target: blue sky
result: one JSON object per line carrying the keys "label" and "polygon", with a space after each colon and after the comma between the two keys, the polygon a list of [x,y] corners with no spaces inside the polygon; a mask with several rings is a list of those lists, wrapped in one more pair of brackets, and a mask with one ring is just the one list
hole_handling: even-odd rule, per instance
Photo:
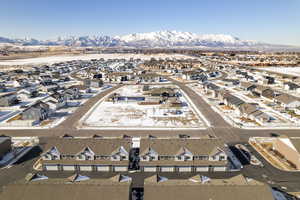
{"label": "blue sky", "polygon": [[146,32],[164,30],[173,30],[194,32],[199,34],[214,33],[232,34],[242,39],[256,40],[270,43],[300,45],[300,0],[183,0],[1,0],[0,5],[0,36],[16,38],[32,37],[39,39],[53,39],[58,36],[83,35],[119,35],[137,32]]}

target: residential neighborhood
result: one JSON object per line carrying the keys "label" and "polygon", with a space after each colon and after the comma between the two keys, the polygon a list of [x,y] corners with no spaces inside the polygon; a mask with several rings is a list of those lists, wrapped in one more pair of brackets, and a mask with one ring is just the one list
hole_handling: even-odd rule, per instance
{"label": "residential neighborhood", "polygon": [[[161,184],[166,185],[170,190],[183,184],[187,188],[184,193],[198,194],[188,191],[200,184],[211,189],[212,193],[219,193],[213,187],[223,181],[224,187],[232,181],[236,188],[249,184],[249,190],[262,190],[267,199],[291,199],[297,189],[288,189],[274,181],[264,180],[265,174],[251,178],[250,169],[269,168],[295,172],[299,170],[298,142],[294,134],[290,137],[286,136],[291,129],[299,130],[300,98],[298,94],[297,79],[288,78],[283,74],[274,74],[251,67],[241,67],[236,64],[224,64],[221,56],[212,56],[208,54],[185,59],[173,58],[124,59],[120,58],[64,61],[47,65],[27,67],[21,70],[3,71],[1,86],[1,103],[0,130],[4,132],[1,141],[1,165],[4,170],[13,169],[18,161],[35,149],[40,153],[32,160],[30,169],[18,183],[10,183],[4,191],[5,196],[10,189],[19,186],[21,191],[30,188],[42,191],[35,183],[60,184],[72,179],[73,189],[79,184],[88,185],[87,189],[92,189],[90,182],[96,183],[105,179],[108,184],[110,180],[134,185],[124,191],[134,198],[156,198],[150,191]],[[238,130],[239,135],[249,131],[261,131],[265,134],[247,135],[248,140],[241,140],[236,136],[229,133],[230,129]],[[58,180],[54,175],[65,174],[65,179]],[[266,134],[279,130],[284,134]],[[131,172],[136,172],[138,177],[132,179]],[[96,174],[103,174],[100,181]],[[224,174],[233,174],[229,178]],[[145,179],[140,178],[148,173]],[[121,177],[114,180],[114,176]]]}
{"label": "residential neighborhood", "polygon": [[224,1],[165,1],[157,0],[145,1],[129,0],[100,1],[94,0],[77,1],[55,0],[47,1],[25,0],[19,1],[1,1],[0,14],[0,200],[300,200],[300,1],[295,0],[285,1],[264,0],[254,1],[228,0]]}

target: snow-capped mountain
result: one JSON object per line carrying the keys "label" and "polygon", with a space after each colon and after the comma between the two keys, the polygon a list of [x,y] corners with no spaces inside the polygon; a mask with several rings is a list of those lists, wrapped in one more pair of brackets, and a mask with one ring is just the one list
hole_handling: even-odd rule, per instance
{"label": "snow-capped mountain", "polygon": [[12,39],[0,37],[0,43],[9,43],[23,45],[55,45],[76,46],[85,47],[89,46],[104,47],[135,47],[139,48],[170,47],[219,47],[223,48],[236,47],[262,47],[271,46],[271,45],[263,43],[252,41],[241,40],[238,38],[230,35],[218,34],[212,34],[200,35],[193,33],[189,32],[169,31],[160,31],[158,32],[140,33],[136,33],[127,35],[110,37],[112,36],[90,36],[74,37],[62,38],[60,37],[56,40],[47,40],[25,39]]}
{"label": "snow-capped mountain", "polygon": [[251,46],[260,43],[248,41],[243,41],[237,38],[230,35],[216,34],[199,35],[192,33],[188,32],[168,31],[159,31],[161,32],[156,32],[133,34],[122,36],[118,36],[114,38],[118,39],[128,46],[134,46],[157,47],[168,47],[185,46],[189,47],[190,46],[203,46],[212,47],[235,46]]}

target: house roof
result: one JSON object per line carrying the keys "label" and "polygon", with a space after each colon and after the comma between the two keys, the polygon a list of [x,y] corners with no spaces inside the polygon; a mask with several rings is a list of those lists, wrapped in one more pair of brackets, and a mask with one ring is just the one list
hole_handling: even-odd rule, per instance
{"label": "house roof", "polygon": [[49,105],[48,104],[41,101],[37,101],[37,102],[31,105],[27,108],[22,111],[25,112],[28,110],[33,109],[44,109],[48,110],[49,109]]}
{"label": "house roof", "polygon": [[189,75],[194,75],[202,73],[203,72],[195,71],[183,71],[182,74]]}
{"label": "house roof", "polygon": [[287,85],[292,89],[295,89],[300,88],[300,86],[292,82],[288,82],[284,84]]}
{"label": "house roof", "polygon": [[83,139],[69,138],[49,138],[46,143],[43,147],[43,151],[46,152],[52,148],[52,147],[56,147],[58,151],[62,154],[65,154],[74,155],[82,151],[82,149],[88,147],[97,155],[111,155],[111,153],[123,146],[126,151],[129,152],[131,145],[131,140],[127,139],[106,139],[100,138],[102,139],[88,138]]}
{"label": "house roof", "polygon": [[155,77],[159,77],[159,75],[154,73],[146,73],[137,75],[139,77],[150,77],[148,78],[152,77],[150,78]]}
{"label": "house roof", "polygon": [[275,97],[275,94],[273,90],[268,88],[264,90],[263,90],[261,94],[263,96],[267,98],[270,98],[271,99]]}
{"label": "house roof", "polygon": [[158,94],[167,93],[171,93],[171,94],[175,93],[174,88],[160,87],[158,88],[154,88],[150,89],[149,93],[150,92],[152,94]]}
{"label": "house roof", "polygon": [[241,113],[249,115],[249,114],[253,113],[258,110],[257,106],[258,105],[249,103],[246,103],[242,104],[239,108],[239,109]]}
{"label": "house roof", "polygon": [[246,102],[241,99],[229,93],[224,93],[223,98],[226,99],[229,104],[233,104],[234,105],[239,106],[245,103]]}
{"label": "house roof", "polygon": [[295,101],[299,101],[299,100],[298,98],[288,94],[284,93],[285,94],[282,94],[278,96],[275,97],[276,100],[282,103],[287,104],[291,103]]}
{"label": "house roof", "polygon": [[300,155],[300,138],[290,138],[290,140],[293,145],[299,153]]}
{"label": "house roof", "polygon": [[202,181],[197,181],[197,177],[195,180],[187,179],[183,180],[175,179],[166,179],[161,178],[159,179],[155,176],[145,179],[144,188],[144,199],[147,200],[168,199],[177,200],[185,199],[194,200],[198,199],[217,200],[226,200],[237,199],[250,200],[255,199],[272,200],[274,199],[272,193],[271,188],[267,185],[260,182],[253,180],[248,182],[247,179],[241,175],[237,176],[227,179],[210,179],[204,182]]}
{"label": "house roof", "polygon": [[106,165],[121,166],[128,166],[129,162],[128,160],[114,161],[104,159],[100,160],[101,159],[89,160],[79,160],[71,158],[65,158],[67,159],[53,160],[43,160],[40,162],[44,165],[55,165],[59,164],[70,165],[103,165],[108,166]]}
{"label": "house roof", "polygon": [[235,83],[240,81],[237,79],[229,79],[226,78],[222,79],[222,81],[227,82]]}
{"label": "house roof", "polygon": [[252,116],[256,117],[262,114],[263,112],[259,110],[257,110],[249,114]]}
{"label": "house roof", "polygon": [[141,155],[145,154],[149,149],[150,147],[160,155],[177,155],[179,151],[183,148],[185,148],[190,151],[193,155],[211,155],[215,150],[217,148],[223,149],[224,147],[224,143],[222,143],[220,139],[213,138],[215,139],[141,139],[140,144],[140,149]]}
{"label": "house roof", "polygon": [[84,85],[73,85],[68,88],[72,89],[74,88],[80,90],[84,90],[88,89],[88,87]]}
{"label": "house roof", "polygon": [[270,88],[262,85],[257,85],[256,87],[256,91],[261,92],[262,92],[267,89],[268,89]]}
{"label": "house roof", "polygon": [[240,83],[242,87],[247,88],[251,87],[255,88],[256,87],[253,83],[249,82],[242,82]]}
{"label": "house roof", "polygon": [[266,121],[270,119],[270,116],[267,114],[263,112],[259,113],[261,114],[256,115],[257,120],[258,119],[262,119],[260,120]]}
{"label": "house roof", "polygon": [[140,166],[210,166],[221,166],[223,167],[227,165],[228,164],[227,160],[217,161],[202,160],[184,161],[166,160],[154,160],[150,161],[141,161],[139,162]]}
{"label": "house roof", "polygon": [[48,200],[83,200],[81,199],[89,200],[102,199],[119,200],[128,199],[129,195],[131,181],[120,181],[121,179],[116,176],[104,179],[91,179],[83,181],[77,182],[71,182],[67,179],[51,179],[36,181],[31,181],[27,182],[24,180],[3,187],[3,192],[0,196],[0,199],[19,200],[41,200],[39,199]]}
{"label": "house roof", "polygon": [[214,90],[218,90],[221,88],[213,83],[209,83],[205,86],[209,89]]}

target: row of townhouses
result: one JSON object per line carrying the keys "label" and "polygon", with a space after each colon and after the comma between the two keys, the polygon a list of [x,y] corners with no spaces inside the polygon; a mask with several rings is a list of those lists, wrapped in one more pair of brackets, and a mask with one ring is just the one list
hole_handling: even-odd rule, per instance
{"label": "row of townhouses", "polygon": [[[217,171],[225,171],[229,169],[229,161],[224,144],[218,139],[214,138],[208,139],[204,138],[198,139],[179,139],[140,139],[139,149],[139,153],[138,157],[140,170],[147,172],[194,172]],[[61,139],[49,139],[47,143],[43,147],[43,153],[41,156],[41,165],[43,170],[54,171],[62,170],[67,171],[108,171],[121,172],[128,171],[128,167],[130,162],[130,153],[132,149],[132,139],[101,139],[89,138],[85,139],[67,138]]]}

